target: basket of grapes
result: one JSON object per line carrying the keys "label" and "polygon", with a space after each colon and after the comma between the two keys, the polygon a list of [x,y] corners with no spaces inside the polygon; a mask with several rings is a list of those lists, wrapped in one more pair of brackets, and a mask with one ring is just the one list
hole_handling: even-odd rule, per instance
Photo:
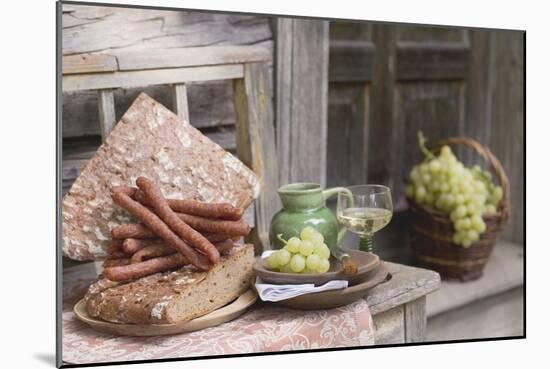
{"label": "basket of grapes", "polygon": [[[423,161],[412,168],[406,192],[411,218],[411,243],[417,262],[421,266],[438,271],[443,278],[466,281],[476,279],[480,277],[504,225],[508,219],[510,210],[509,189],[509,181],[501,164],[488,148],[471,138],[465,137],[455,137],[442,141],[430,151],[426,148],[424,136],[419,132],[419,146],[425,157]],[[484,170],[478,165],[467,167],[454,156],[452,148],[461,146],[473,149],[485,162],[491,171]]]}

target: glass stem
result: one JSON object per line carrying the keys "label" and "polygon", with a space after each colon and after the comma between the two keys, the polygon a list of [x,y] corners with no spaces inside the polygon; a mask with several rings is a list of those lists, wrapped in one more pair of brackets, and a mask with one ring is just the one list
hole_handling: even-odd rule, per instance
{"label": "glass stem", "polygon": [[360,237],[359,251],[371,252],[374,252],[374,248],[373,239],[372,235],[367,235]]}

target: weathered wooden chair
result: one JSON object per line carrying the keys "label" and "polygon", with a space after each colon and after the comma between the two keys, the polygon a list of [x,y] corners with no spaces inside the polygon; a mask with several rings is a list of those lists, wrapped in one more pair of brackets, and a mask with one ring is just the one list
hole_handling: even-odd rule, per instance
{"label": "weathered wooden chair", "polygon": [[251,237],[263,248],[269,247],[268,238],[269,222],[277,207],[278,201],[276,197],[277,179],[277,165],[274,135],[271,76],[268,63],[271,58],[270,51],[266,48],[251,46],[222,46],[218,47],[208,47],[143,51],[106,54],[94,54],[66,56],[62,60],[62,92],[85,90],[97,90],[101,136],[104,140],[116,123],[115,112],[114,90],[120,88],[144,87],[155,85],[171,85],[173,95],[173,107],[180,118],[189,122],[187,91],[187,84],[195,82],[226,80],[233,80],[236,117],[237,156],[259,176],[262,188],[260,196],[253,207],[255,228]]}

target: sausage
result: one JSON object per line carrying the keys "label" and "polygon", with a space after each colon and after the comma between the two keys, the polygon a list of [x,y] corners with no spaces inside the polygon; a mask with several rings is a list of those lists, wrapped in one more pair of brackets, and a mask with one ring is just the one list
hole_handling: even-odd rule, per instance
{"label": "sausage", "polygon": [[126,194],[121,191],[114,191],[111,195],[115,203],[129,211],[133,215],[142,222],[158,236],[174,248],[192,264],[198,268],[204,270],[208,270],[212,266],[205,257],[190,247],[182,240],[156,215],[138,202],[132,199]]}
{"label": "sausage", "polygon": [[145,259],[150,259],[156,257],[165,256],[173,254],[176,252],[173,248],[167,245],[159,243],[160,244],[151,244],[146,246],[132,255],[131,260],[132,264],[141,262]]}
{"label": "sausage", "polygon": [[123,241],[122,239],[112,239],[110,243],[107,247],[107,252],[109,255],[122,251],[122,247]]}
{"label": "sausage", "polygon": [[167,271],[188,264],[188,260],[180,253],[174,253],[174,254],[167,256],[150,259],[143,262],[121,266],[114,266],[105,268],[103,273],[104,277],[112,281],[124,281],[143,277],[160,272]]}
{"label": "sausage", "polygon": [[216,247],[222,256],[223,255],[227,255],[233,248],[235,244],[231,239],[228,239],[221,242],[217,243],[216,242]]}
{"label": "sausage", "polygon": [[181,213],[177,213],[178,217],[194,229],[201,232],[206,232],[216,234],[223,234],[230,237],[237,236],[247,236],[250,232],[250,226],[242,219],[238,221],[217,220],[209,219],[192,215]]}
{"label": "sausage", "polygon": [[[220,256],[218,251],[211,242],[207,240],[204,236],[180,219],[176,213],[169,207],[160,190],[152,181],[144,177],[138,177],[136,181],[139,189],[143,191],[153,209],[160,219],[166,223],[167,226],[185,242],[206,255],[211,264],[216,264],[219,260]],[[140,204],[144,209],[144,206]],[[146,223],[147,226],[151,227]]]}
{"label": "sausage", "polygon": [[[124,224],[114,227],[111,231],[111,237],[114,239],[150,239],[150,242],[157,237],[151,230],[142,224]],[[228,238],[232,238],[236,241],[242,236],[248,235],[246,234],[237,234],[236,230],[244,233],[244,231],[248,225],[245,227],[238,225],[234,228],[230,228],[230,233],[215,233],[201,232],[206,239],[213,243],[222,241]],[[200,220],[191,220],[195,225],[199,225],[200,228],[218,229],[222,226],[210,223],[211,222],[221,222],[218,220],[211,220],[205,219],[206,223],[202,221],[205,218],[200,218]],[[178,213],[178,217],[183,214]],[[237,222],[229,222],[233,224]]]}
{"label": "sausage", "polygon": [[122,248],[124,252],[131,255],[134,254],[145,247],[151,244],[151,242],[154,243],[158,243],[161,241],[158,239],[152,239],[148,240],[144,239],[126,238],[123,243]]}
{"label": "sausage", "polygon": [[114,227],[111,231],[111,237],[114,239],[131,239],[129,238],[137,239],[141,239],[156,238],[157,236],[155,233],[145,226],[141,224],[125,224],[118,226]]}
{"label": "sausage", "polygon": [[[151,258],[162,256],[170,255],[176,252],[173,248],[165,244],[161,243],[147,245],[139,250],[133,255],[131,259],[131,263],[138,263]],[[235,243],[230,239],[226,239],[226,240],[216,243],[215,242],[215,246],[221,255],[227,255],[233,247]]]}
{"label": "sausage", "polygon": [[[176,212],[194,215],[214,219],[238,220],[243,216],[244,209],[235,207],[228,203],[208,203],[190,199],[165,199],[172,210]],[[133,196],[136,200],[147,206],[152,206],[146,195],[141,191],[136,191]]]}
{"label": "sausage", "polygon": [[115,266],[119,266],[126,265],[130,264],[131,261],[130,258],[118,258],[116,259],[108,259],[104,260],[103,265],[104,268]]}

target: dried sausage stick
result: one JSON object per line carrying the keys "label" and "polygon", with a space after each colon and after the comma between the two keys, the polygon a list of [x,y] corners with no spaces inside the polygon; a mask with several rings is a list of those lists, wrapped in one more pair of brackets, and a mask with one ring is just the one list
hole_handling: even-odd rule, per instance
{"label": "dried sausage stick", "polygon": [[141,221],[157,235],[183,255],[190,263],[203,270],[208,270],[212,266],[205,257],[190,247],[184,242],[156,215],[138,202],[133,200],[126,194],[122,192],[116,191],[112,193],[112,197],[115,203],[124,208]]}
{"label": "dried sausage stick", "polygon": [[104,268],[115,266],[121,266],[130,264],[131,261],[130,258],[119,258],[115,259],[108,259],[104,260],[103,265]]}
{"label": "dried sausage stick", "polygon": [[[235,207],[228,203],[210,203],[189,199],[166,199],[167,202],[171,209],[176,212],[188,214],[215,219],[238,220],[243,216],[244,209]],[[134,198],[138,201],[147,206],[151,206],[152,205],[145,194],[141,190],[134,193]]]}
{"label": "dried sausage stick", "polygon": [[[131,264],[142,262],[146,259],[163,256],[170,255],[176,252],[173,248],[165,244],[160,243],[158,244],[154,244],[148,245],[143,248],[135,253],[131,258]],[[216,243],[215,246],[218,250],[221,255],[225,255],[234,247],[234,243],[230,238],[221,242]]]}
{"label": "dried sausage stick", "polygon": [[[189,199],[166,199],[170,207],[173,211],[188,214],[214,219],[238,220],[243,216],[244,209],[235,207],[228,203],[210,203]],[[116,186],[112,188],[112,192],[122,192],[126,194],[146,206],[152,206],[146,195],[140,190],[134,187],[126,186]]]}
{"label": "dried sausage stick", "polygon": [[132,255],[131,259],[131,263],[133,264],[142,262],[145,259],[149,259],[157,257],[165,256],[173,254],[176,252],[173,248],[167,245],[163,244],[153,244],[146,246]]}
{"label": "dried sausage stick", "polygon": [[150,245],[158,244],[162,242],[161,240],[157,239],[149,239],[151,240],[142,239],[128,238],[124,240],[122,248],[125,253],[132,255],[146,247]]}
{"label": "dried sausage stick", "polygon": [[185,242],[205,254],[208,259],[212,264],[216,264],[219,260],[220,256],[218,251],[211,242],[207,240],[204,236],[181,220],[178,216],[169,206],[167,202],[164,198],[159,188],[151,181],[144,177],[138,177],[135,184],[143,191],[155,212],[168,226],[176,234]]}
{"label": "dried sausage stick", "polygon": [[236,236],[247,236],[250,232],[250,226],[243,220],[236,221],[218,220],[209,219],[192,215],[181,213],[177,213],[178,217],[190,226],[198,231],[219,234],[224,234],[231,237]]}
{"label": "dried sausage stick", "polygon": [[188,263],[187,259],[180,253],[174,253],[174,254],[167,256],[150,259],[143,262],[121,266],[116,266],[105,268],[103,274],[106,278],[112,281],[122,281],[144,277],[149,275],[183,266]]}
{"label": "dried sausage stick", "polygon": [[122,250],[123,239],[112,239],[110,244],[107,247],[107,253],[110,254],[118,252]]}
{"label": "dried sausage stick", "polygon": [[141,224],[125,224],[118,226],[114,227],[111,231],[111,237],[114,239],[131,239],[129,238],[138,239],[145,239],[156,238],[157,236],[155,233],[145,226]]}

